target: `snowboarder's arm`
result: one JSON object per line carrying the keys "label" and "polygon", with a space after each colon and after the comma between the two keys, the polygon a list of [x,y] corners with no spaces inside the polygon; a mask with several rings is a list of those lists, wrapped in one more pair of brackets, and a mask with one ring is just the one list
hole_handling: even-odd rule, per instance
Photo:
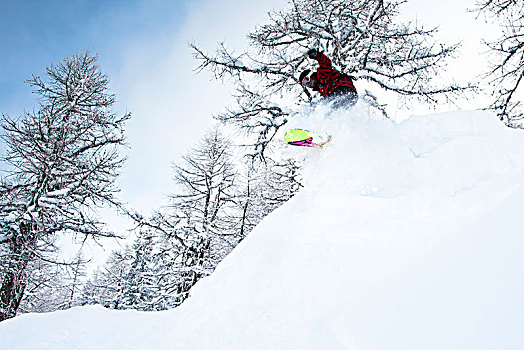
{"label": "snowboarder's arm", "polygon": [[322,52],[318,52],[315,59],[318,61],[320,68],[325,69],[332,69],[332,63],[330,59]]}
{"label": "snowboarder's arm", "polygon": [[332,64],[330,59],[326,56],[325,56],[323,52],[319,52],[318,50],[314,49],[310,49],[307,54],[309,58],[317,60],[321,69],[332,69]]}

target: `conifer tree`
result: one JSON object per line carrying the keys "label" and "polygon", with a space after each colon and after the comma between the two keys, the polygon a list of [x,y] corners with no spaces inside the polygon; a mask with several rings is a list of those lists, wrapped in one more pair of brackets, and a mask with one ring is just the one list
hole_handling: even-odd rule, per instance
{"label": "conifer tree", "polygon": [[183,261],[188,271],[184,273],[181,292],[186,292],[196,281],[212,272],[218,263],[236,244],[237,238],[233,229],[233,215],[235,196],[235,186],[236,174],[232,161],[230,151],[231,143],[223,137],[218,128],[207,134],[198,146],[193,149],[184,159],[184,164],[175,166],[175,179],[180,188],[178,193],[172,195],[171,209],[175,212],[178,220],[175,230],[175,234],[183,239],[185,246],[183,254]]}
{"label": "conifer tree", "polygon": [[521,100],[524,95],[524,87],[523,83],[524,73],[524,2],[519,0],[484,0],[479,2],[477,10],[489,17],[500,24],[502,33],[498,39],[492,42],[486,43],[492,55],[492,62],[490,70],[485,74],[485,78],[492,86],[492,93],[494,99],[490,107],[509,127],[524,128],[524,111]]}
{"label": "conifer tree", "polygon": [[[196,45],[192,45],[196,59],[200,62],[199,70],[208,69],[218,78],[230,78],[237,87],[237,105],[218,117],[222,121],[234,124],[249,131],[252,135],[256,135],[254,157],[262,157],[277,132],[286,122],[291,110],[283,101],[291,99],[300,103],[312,101],[313,96],[298,83],[298,74],[311,65],[305,54],[310,47],[324,51],[339,70],[355,77],[357,82],[366,81],[382,89],[406,98],[417,98],[430,103],[439,103],[468,88],[451,83],[436,85],[432,81],[446,66],[446,60],[454,54],[458,46],[437,43],[433,38],[436,29],[426,29],[416,23],[403,22],[397,17],[404,0],[289,0],[286,10],[270,12],[268,23],[260,26],[248,34],[250,48],[247,52],[235,53],[221,44],[214,54],[209,54]],[[361,95],[371,96],[361,90]]]}
{"label": "conifer tree", "polygon": [[257,162],[247,164],[242,187],[243,189],[237,196],[236,202],[238,206],[237,230],[241,240],[265,217],[296,194],[302,186],[301,182],[300,165],[298,161],[294,159],[286,159],[279,162],[269,159],[265,162]]}
{"label": "conifer tree", "polygon": [[114,236],[105,230],[94,210],[97,206],[110,205],[117,202],[115,181],[124,160],[119,150],[125,145],[124,126],[130,115],[118,116],[110,110],[115,102],[115,96],[108,92],[108,78],[100,70],[97,64],[97,57],[86,51],[72,56],[57,64],[47,68],[45,78],[34,76],[28,81],[38,96],[38,108],[17,118],[11,118],[4,115],[1,124],[1,135],[7,146],[7,154],[4,159],[7,170],[2,176],[0,187],[0,321],[15,316],[32,277],[36,272],[30,268],[40,262],[51,264],[63,263],[55,259],[58,249],[55,243],[58,235],[73,235],[92,238]]}
{"label": "conifer tree", "polygon": [[[135,308],[143,310],[159,310],[177,306],[187,298],[190,288],[201,278],[210,274],[216,266],[236,245],[240,239],[235,230],[236,175],[230,151],[231,144],[217,128],[206,134],[198,145],[183,157],[183,162],[174,166],[175,180],[178,186],[177,191],[171,196],[169,205],[159,210],[149,219],[144,218],[138,214],[129,213],[138,224],[136,241],[125,255],[129,258],[123,264],[119,262],[116,266],[125,266],[125,271],[121,276],[122,280],[115,291],[103,291],[102,294],[110,295],[115,302],[102,301],[111,308]],[[110,263],[105,265],[108,273],[115,268]],[[92,295],[91,290],[86,290],[86,295]]]}
{"label": "conifer tree", "polygon": [[301,186],[300,181],[299,164],[291,159],[277,163],[269,159],[266,163],[242,162],[247,174],[243,180],[237,173],[240,163],[235,168],[232,154],[233,147],[217,128],[209,132],[193,150],[183,157],[183,161],[175,166],[175,180],[179,186],[168,206],[159,210],[148,220],[137,214],[132,214],[138,226],[134,243],[121,251],[114,252],[102,270],[89,280],[82,294],[82,303],[97,303],[109,308],[122,309],[130,308],[147,311],[168,309],[178,306],[188,297],[190,290],[198,280],[212,273],[215,268],[264,217],[294,195]]}

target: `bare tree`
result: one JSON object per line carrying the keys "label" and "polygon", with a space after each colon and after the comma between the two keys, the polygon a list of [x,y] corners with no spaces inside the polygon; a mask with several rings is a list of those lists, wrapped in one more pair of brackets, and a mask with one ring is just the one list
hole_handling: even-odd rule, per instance
{"label": "bare tree", "polygon": [[[183,162],[174,165],[175,179],[179,189],[170,196],[170,205],[159,210],[150,218],[145,218],[137,213],[133,213],[121,207],[137,224],[137,238],[134,244],[123,253],[115,253],[104,271],[96,277],[103,282],[90,281],[88,287],[84,292],[84,300],[89,303],[97,301],[111,308],[134,308],[143,310],[162,309],[179,306],[188,296],[190,288],[201,278],[210,274],[216,266],[236,245],[240,239],[236,229],[235,181],[237,177],[230,152],[231,144],[218,129],[214,129],[204,136],[199,144],[183,157]],[[119,281],[117,287],[111,277],[113,270],[117,271]],[[103,297],[96,297],[97,292]]]}
{"label": "bare tree", "polygon": [[130,115],[118,116],[110,110],[116,98],[107,91],[108,79],[97,66],[97,57],[86,51],[67,58],[58,64],[47,67],[45,80],[35,75],[28,81],[38,96],[39,107],[36,111],[26,113],[18,118],[2,117],[1,135],[7,146],[7,156],[3,157],[9,169],[2,178],[0,189],[0,321],[15,316],[31,276],[29,268],[34,260],[53,264],[62,263],[56,259],[57,248],[55,242],[58,235],[68,234],[86,238],[113,236],[111,232],[106,232],[95,211],[96,207],[117,202],[115,181],[124,160],[119,151],[125,143],[124,126]]}
{"label": "bare tree", "polygon": [[186,267],[190,267],[183,278],[189,281],[184,283],[184,289],[188,290],[199,279],[211,273],[219,262],[233,249],[238,240],[233,229],[234,225],[234,212],[236,175],[231,156],[231,144],[221,133],[217,127],[207,134],[202,140],[200,144],[184,157],[184,163],[175,167],[175,179],[180,188],[178,192],[172,196],[171,208],[179,219],[176,230],[177,234],[183,237],[186,247],[183,260]]}
{"label": "bare tree", "polygon": [[183,162],[174,166],[175,180],[179,186],[168,206],[159,210],[150,218],[144,218],[137,213],[126,212],[138,223],[135,242],[121,251],[114,252],[101,271],[88,281],[80,299],[82,303],[97,303],[109,308],[122,309],[132,308],[146,311],[167,309],[177,307],[189,296],[190,290],[198,280],[212,273],[216,267],[253,228],[260,220],[295,194],[301,186],[298,163],[291,159],[281,163],[272,162],[260,163],[243,162],[246,174],[243,180],[237,171],[242,165],[234,166],[234,160],[231,154],[234,146],[221,133],[219,129],[214,129],[204,136],[200,143],[183,157]]}
{"label": "bare tree", "polygon": [[496,41],[486,43],[494,58],[490,69],[485,75],[486,79],[492,84],[494,100],[490,106],[504,122],[510,127],[523,128],[524,112],[521,101],[524,91],[522,84],[524,73],[524,2],[517,0],[485,0],[477,3],[479,12],[491,17],[502,26],[502,34]]}
{"label": "bare tree", "polygon": [[94,304],[99,304],[107,308],[117,309],[121,309],[122,295],[129,287],[125,278],[128,274],[130,270],[130,262],[132,258],[132,252],[130,247],[126,246],[122,251],[116,251],[112,252],[102,269],[98,268],[86,282],[83,287],[79,301],[79,305]]}
{"label": "bare tree", "polygon": [[237,195],[236,202],[238,206],[238,218],[236,221],[236,227],[241,239],[245,238],[258,223],[271,212],[287,201],[297,193],[303,185],[300,170],[301,163],[294,159],[286,159],[280,162],[276,162],[270,159],[263,163],[261,162],[250,163],[246,164],[245,171],[241,187],[243,189]]}
{"label": "bare tree", "polygon": [[258,27],[247,36],[252,50],[237,54],[228,50],[222,43],[215,54],[209,55],[196,45],[192,45],[196,59],[200,61],[199,70],[209,69],[219,78],[232,78],[238,90],[236,107],[219,116],[219,120],[235,124],[257,135],[254,155],[263,157],[265,151],[280,127],[286,123],[290,110],[284,107],[279,98],[285,97],[304,102],[311,101],[314,97],[298,84],[298,73],[309,65],[305,52],[312,47],[322,49],[342,72],[353,75],[356,79],[371,82],[381,88],[407,98],[419,98],[431,103],[436,103],[468,88],[452,84],[434,85],[433,80],[445,66],[446,60],[457,50],[457,45],[446,46],[432,40],[436,29],[426,29],[415,23],[401,23],[397,17],[404,0],[290,0],[287,10],[269,13],[269,23]]}
{"label": "bare tree", "polygon": [[477,6],[478,6],[477,10],[482,11],[488,11],[492,13],[497,15],[510,10],[515,7],[520,3],[518,0],[483,0],[481,1],[477,1]]}
{"label": "bare tree", "polygon": [[172,195],[174,209],[181,212],[190,213],[191,221],[187,223],[191,229],[203,236],[208,236],[229,230],[229,222],[227,218],[228,208],[234,200],[235,171],[231,156],[231,144],[221,133],[218,128],[208,133],[202,140],[200,144],[187,155],[183,157],[184,162],[180,165],[175,165],[175,181],[180,187],[180,192]]}
{"label": "bare tree", "polygon": [[81,252],[79,252],[73,262],[65,264],[51,264],[46,261],[39,260],[35,260],[31,262],[28,268],[28,273],[30,277],[27,282],[23,298],[19,308],[19,313],[34,312],[47,312],[66,309],[78,305],[78,298],[84,282],[86,262],[83,258]]}

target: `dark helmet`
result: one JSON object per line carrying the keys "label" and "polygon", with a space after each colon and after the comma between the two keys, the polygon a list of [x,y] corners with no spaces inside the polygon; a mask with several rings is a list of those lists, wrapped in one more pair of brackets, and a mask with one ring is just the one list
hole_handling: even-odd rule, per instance
{"label": "dark helmet", "polygon": [[312,71],[309,69],[304,70],[300,75],[299,78],[299,82],[302,83],[303,79]]}

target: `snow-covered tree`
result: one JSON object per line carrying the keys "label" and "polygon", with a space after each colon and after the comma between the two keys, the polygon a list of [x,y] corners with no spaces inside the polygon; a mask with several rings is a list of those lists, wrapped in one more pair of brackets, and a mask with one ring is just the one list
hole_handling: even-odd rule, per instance
{"label": "snow-covered tree", "polygon": [[[180,305],[188,296],[190,290],[198,280],[212,273],[217,265],[253,228],[260,220],[295,194],[301,186],[298,163],[291,159],[277,163],[268,159],[267,163],[235,162],[232,156],[234,146],[224,137],[218,127],[206,134],[198,145],[182,158],[182,162],[174,166],[177,191],[171,195],[169,205],[160,209],[150,218],[146,219],[138,214],[129,213],[138,224],[135,241],[120,251],[114,251],[105,265],[87,282],[80,299],[81,304],[101,304],[108,308],[123,309],[131,308],[145,311],[169,309]],[[243,172],[242,167],[246,168],[244,177],[238,174]]]}
{"label": "snow-covered tree", "polygon": [[[99,303],[111,308],[133,308],[143,310],[158,310],[176,307],[186,299],[190,288],[201,278],[210,274],[216,266],[236,245],[240,239],[236,230],[236,193],[235,184],[236,174],[231,155],[231,144],[218,129],[214,129],[204,136],[200,143],[182,159],[182,163],[174,165],[175,179],[178,186],[177,192],[171,196],[169,205],[159,210],[149,219],[135,213],[127,212],[137,223],[137,237],[133,245],[122,252],[115,252],[104,268],[95,278],[99,281],[90,280],[83,294],[83,303]],[[119,276],[115,280],[110,276]]]}
{"label": "snow-covered tree", "polygon": [[48,312],[70,308],[78,304],[78,300],[81,292],[86,274],[85,267],[85,261],[81,252],[79,252],[74,260],[66,264],[50,264],[46,261],[38,260],[31,262],[29,269],[31,278],[28,281],[22,301],[19,310],[20,313],[33,312]]}
{"label": "snow-covered tree", "polygon": [[486,43],[493,57],[493,62],[490,69],[486,74],[486,78],[493,86],[493,92],[494,100],[490,107],[508,126],[513,127],[524,128],[524,110],[522,106],[522,99],[524,95],[524,88],[522,84],[524,76],[524,2],[520,0],[484,0],[478,3],[478,11],[494,19],[502,26],[502,34],[496,41]]}
{"label": "snow-covered tree", "polygon": [[196,59],[200,62],[199,69],[209,69],[219,78],[232,78],[238,90],[238,105],[217,118],[237,125],[256,135],[255,156],[263,156],[268,145],[280,127],[286,123],[286,116],[291,112],[278,101],[282,96],[304,102],[312,100],[312,95],[298,83],[298,74],[311,65],[305,54],[310,47],[323,50],[339,70],[355,77],[359,81],[367,81],[383,89],[408,98],[418,98],[431,103],[436,103],[466,89],[451,83],[435,86],[433,80],[445,66],[446,60],[457,50],[457,45],[446,45],[438,43],[432,38],[437,29],[426,29],[416,23],[402,23],[397,16],[404,0],[290,0],[286,10],[269,13],[269,23],[258,27],[248,35],[250,46],[248,52],[234,53],[221,44],[216,53],[209,55],[196,45],[192,45]]}
{"label": "snow-covered tree", "polygon": [[238,206],[237,232],[242,239],[266,216],[285,202],[295,195],[302,186],[301,182],[300,165],[296,159],[287,159],[277,163],[269,159],[265,162],[257,162],[248,164],[242,183],[242,190],[237,196],[236,202]]}
{"label": "snow-covered tree", "polygon": [[128,274],[130,267],[130,262],[132,258],[130,247],[126,247],[122,250],[113,251],[103,267],[97,269],[84,285],[78,302],[80,305],[91,304],[100,304],[107,308],[120,309],[121,296],[128,286],[124,277]]}
{"label": "snow-covered tree", "polygon": [[106,232],[94,209],[99,206],[116,203],[115,194],[117,190],[115,181],[124,160],[120,152],[125,140],[124,126],[130,115],[118,116],[110,110],[116,98],[108,92],[108,78],[100,70],[97,64],[97,56],[84,52],[67,58],[58,64],[47,67],[45,79],[35,76],[28,81],[38,96],[38,108],[17,118],[2,116],[1,135],[7,147],[7,154],[4,159],[7,170],[2,176],[0,187],[0,321],[16,314],[32,274],[30,268],[35,260],[52,264],[61,263],[56,256],[58,249],[55,243],[59,235],[74,235],[79,238],[113,236],[111,232]]}
{"label": "snow-covered tree", "polygon": [[235,169],[231,157],[231,143],[223,136],[217,128],[208,133],[197,146],[187,155],[183,157],[184,162],[180,165],[175,165],[175,180],[181,190],[172,196],[172,207],[187,216],[188,220],[185,225],[201,235],[207,237],[213,234],[219,234],[229,230],[230,222],[228,216],[229,210],[234,200]]}
{"label": "snow-covered tree", "polygon": [[[146,311],[164,310],[179,305],[181,301],[178,291],[178,277],[179,271],[175,264],[180,248],[168,240],[161,232],[147,227],[137,231],[137,236],[133,244],[125,250],[125,261],[121,260],[118,264],[107,269],[106,274],[115,275],[112,270],[116,267],[116,273],[126,271],[120,274],[118,286],[113,293],[102,293],[108,295],[113,294],[111,302],[107,303],[108,307],[120,309],[135,309]],[[124,264],[125,269],[121,269]]]}
{"label": "snow-covered tree", "polygon": [[233,249],[238,240],[234,230],[235,188],[236,173],[231,156],[231,144],[217,128],[210,132],[202,139],[201,143],[185,156],[183,164],[175,166],[175,179],[181,190],[172,196],[171,210],[175,213],[178,221],[174,233],[183,240],[185,245],[183,260],[187,268],[184,285],[184,289],[190,288],[198,279],[211,273],[219,262]]}
{"label": "snow-covered tree", "polygon": [[190,290],[199,279],[212,273],[216,266],[253,228],[260,220],[295,194],[301,186],[298,162],[291,159],[277,163],[270,160],[265,163],[240,162],[236,166],[232,155],[233,146],[217,128],[205,135],[199,144],[186,155],[181,163],[174,166],[178,189],[171,197],[169,205],[159,210],[150,218],[146,219],[139,215],[129,213],[138,224],[135,241],[120,251],[114,251],[105,265],[87,282],[80,299],[81,304],[97,303],[109,308],[122,309],[130,308],[147,311],[173,308],[181,304],[188,296]]}
{"label": "snow-covered tree", "polygon": [[154,265],[153,250],[154,248],[152,235],[147,231],[140,231],[137,238],[131,247],[128,255],[129,259],[126,272],[122,277],[119,290],[120,294],[118,299],[118,309],[134,308],[132,306],[139,305],[142,309],[151,310],[146,304],[150,304],[155,295],[154,288],[155,290],[154,281],[150,277],[154,272]]}

